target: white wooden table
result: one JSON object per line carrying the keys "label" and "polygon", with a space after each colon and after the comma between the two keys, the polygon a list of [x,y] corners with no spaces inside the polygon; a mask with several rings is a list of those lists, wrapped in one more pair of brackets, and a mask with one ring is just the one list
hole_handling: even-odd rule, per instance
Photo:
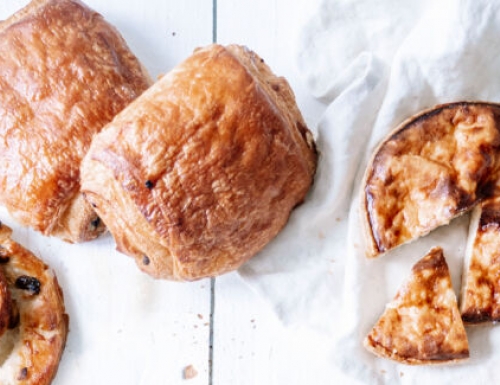
{"label": "white wooden table", "polygon": [[[313,342],[292,338],[293,334],[282,326],[263,299],[256,296],[234,273],[215,279],[189,283],[155,282],[138,271],[131,260],[117,253],[109,236],[85,245],[68,245],[56,240],[49,240],[18,226],[3,213],[0,218],[14,228],[17,239],[51,264],[65,289],[67,308],[71,318],[71,329],[67,346],[55,384],[104,384],[103,379],[112,370],[113,384],[218,384],[302,384],[343,383],[340,378],[324,378],[314,359]],[[307,0],[105,0],[86,0],[88,4],[119,29],[132,49],[154,76],[164,73],[188,56],[194,48],[214,42],[244,44],[260,54],[275,72],[286,77],[296,93],[298,103],[310,127],[314,127],[325,107],[308,95],[298,75],[294,57],[298,31],[315,7],[315,1]],[[130,287],[123,288],[123,296],[114,299],[113,309],[100,305],[103,297],[117,292],[112,283],[118,274],[131,274]],[[25,4],[27,0],[3,0],[0,4],[0,17],[4,18]],[[93,284],[104,285],[102,293],[92,298],[74,288]],[[141,323],[127,321],[125,306],[137,307],[144,319]],[[78,271],[72,271],[72,260],[82,257],[88,265]],[[183,379],[183,370],[191,364],[197,373],[192,379]],[[151,297],[155,297],[155,307],[142,306],[140,302]],[[103,330],[97,335],[87,335],[88,327]],[[85,354],[90,349],[96,354]]]}

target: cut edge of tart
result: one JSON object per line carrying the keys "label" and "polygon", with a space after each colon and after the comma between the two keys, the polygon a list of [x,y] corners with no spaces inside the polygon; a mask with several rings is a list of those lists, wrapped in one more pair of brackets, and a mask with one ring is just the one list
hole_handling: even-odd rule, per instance
{"label": "cut edge of tart", "polygon": [[440,247],[434,247],[421,259],[413,266],[410,277],[403,283],[393,300],[387,304],[384,312],[363,342],[364,347],[375,355],[402,363],[413,365],[427,365],[457,363],[470,357],[467,337],[458,307],[456,297],[452,287],[448,266]]}
{"label": "cut edge of tart", "polygon": [[500,104],[481,102],[456,102],[436,106],[421,112],[407,119],[390,132],[375,150],[365,172],[361,191],[360,214],[368,257],[377,257],[394,248],[410,242],[425,235],[471,209],[491,192],[500,170],[500,156],[495,155],[500,151]]}

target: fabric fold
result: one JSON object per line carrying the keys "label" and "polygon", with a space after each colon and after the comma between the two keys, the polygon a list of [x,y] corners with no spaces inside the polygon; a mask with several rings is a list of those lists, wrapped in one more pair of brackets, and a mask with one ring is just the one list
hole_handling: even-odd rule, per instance
{"label": "fabric fold", "polygon": [[424,109],[438,104],[464,100],[500,102],[500,86],[496,80],[500,61],[500,4],[483,0],[445,0],[438,2],[384,1],[322,0],[315,16],[304,27],[299,44],[298,65],[311,94],[329,104],[318,126],[317,142],[320,153],[320,163],[313,188],[303,205],[296,209],[282,233],[257,256],[239,271],[243,279],[271,304],[283,322],[320,331],[331,340],[331,370],[346,374],[355,382],[375,384],[408,384],[435,383],[444,384],[495,383],[500,381],[500,373],[494,369],[500,357],[500,329],[492,325],[467,330],[472,357],[466,364],[450,367],[410,367],[378,358],[365,351],[361,342],[396,291],[413,264],[433,246],[442,246],[449,266],[455,292],[458,296],[469,220],[466,215],[414,242],[396,249],[375,260],[366,260],[359,218],[359,197],[364,171],[375,147],[400,122]]}

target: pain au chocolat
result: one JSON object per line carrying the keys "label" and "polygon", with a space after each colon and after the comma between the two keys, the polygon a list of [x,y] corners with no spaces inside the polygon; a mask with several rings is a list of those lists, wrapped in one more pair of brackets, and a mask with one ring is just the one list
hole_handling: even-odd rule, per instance
{"label": "pain au chocolat", "polygon": [[30,252],[11,239],[11,229],[0,223],[0,383],[4,385],[13,384],[42,385],[50,384],[56,374],[65,345],[68,328],[68,316],[66,315],[62,291],[54,274],[48,266]]}
{"label": "pain au chocolat", "polygon": [[362,190],[361,205],[362,220],[366,238],[366,252],[369,257],[375,257],[426,234],[472,208],[484,198],[491,195],[499,175],[500,155],[500,105],[478,102],[460,102],[437,106],[407,120],[390,133],[376,150],[367,168]]}
{"label": "pain au chocolat", "polygon": [[46,235],[54,235],[73,243],[95,238],[104,228],[96,214],[80,194],[80,163],[90,145],[92,137],[121,110],[149,86],[150,79],[117,30],[95,12],[77,0],[36,0],[0,24],[0,201],[21,224],[30,226]]}
{"label": "pain au chocolat", "polygon": [[407,364],[420,365],[453,363],[469,358],[468,341],[464,326],[460,315],[447,264],[444,258],[442,248],[436,247],[413,266],[410,276],[400,289],[393,300],[386,307],[384,312],[364,341],[365,348],[379,356]]}
{"label": "pain au chocolat", "polygon": [[181,280],[193,280],[234,270],[264,247],[285,225],[292,209],[302,202],[313,180],[316,164],[315,145],[296,104],[292,90],[285,79],[274,75],[261,58],[253,52],[241,46],[212,45],[200,49],[166,75],[114,119],[93,141],[82,167],[82,190],[114,237],[119,250],[133,257],[141,269],[154,277]]}

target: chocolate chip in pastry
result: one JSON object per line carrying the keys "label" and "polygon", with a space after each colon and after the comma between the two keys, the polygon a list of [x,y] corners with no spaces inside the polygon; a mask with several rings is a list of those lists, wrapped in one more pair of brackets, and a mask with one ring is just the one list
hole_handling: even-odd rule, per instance
{"label": "chocolate chip in pastry", "polygon": [[82,190],[113,235],[119,250],[135,258],[140,268],[154,277],[181,280],[193,280],[234,270],[264,247],[285,225],[292,209],[304,200],[313,180],[316,164],[316,153],[312,135],[306,126],[296,104],[292,90],[285,79],[274,75],[260,57],[245,47],[212,45],[198,50],[190,57],[166,75],[121,113],[93,140],[91,148],[82,165]]}
{"label": "chocolate chip in pastry", "polygon": [[80,195],[80,163],[88,149],[93,136],[121,110],[144,91],[150,85],[150,78],[118,32],[98,14],[77,0],[36,0],[0,24],[0,201],[18,221],[47,235],[54,235],[71,242],[87,241],[102,233],[104,227],[91,207]]}

